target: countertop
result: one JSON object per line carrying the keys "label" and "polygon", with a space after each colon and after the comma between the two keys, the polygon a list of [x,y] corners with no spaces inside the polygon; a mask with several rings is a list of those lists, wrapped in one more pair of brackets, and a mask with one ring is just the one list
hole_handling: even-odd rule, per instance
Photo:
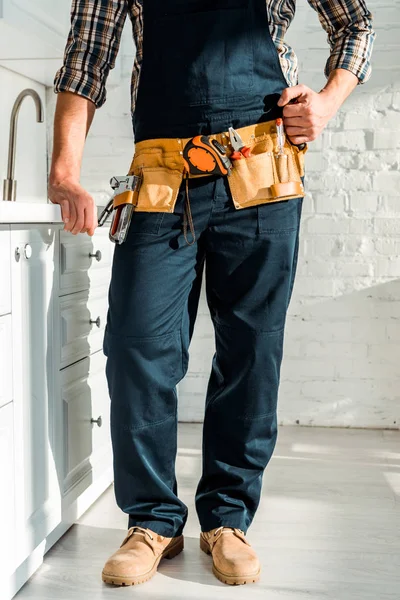
{"label": "countertop", "polygon": [[[48,203],[29,203],[0,201],[0,224],[44,224],[49,223],[58,224],[62,223],[61,211],[60,206]],[[98,215],[102,211],[103,207],[99,205],[98,210]]]}
{"label": "countertop", "polygon": [[25,203],[0,201],[0,223],[8,224],[21,223],[25,224],[36,223],[62,223],[61,212],[60,206],[46,203]]}

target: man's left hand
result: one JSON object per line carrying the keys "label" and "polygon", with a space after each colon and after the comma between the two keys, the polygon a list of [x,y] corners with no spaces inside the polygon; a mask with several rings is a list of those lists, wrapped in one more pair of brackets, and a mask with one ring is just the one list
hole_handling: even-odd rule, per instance
{"label": "man's left hand", "polygon": [[278,103],[279,106],[283,106],[283,116],[286,133],[292,143],[297,145],[315,140],[327,125],[329,121],[335,114],[339,106],[332,96],[326,89],[318,93],[304,85],[297,85],[284,90]]}

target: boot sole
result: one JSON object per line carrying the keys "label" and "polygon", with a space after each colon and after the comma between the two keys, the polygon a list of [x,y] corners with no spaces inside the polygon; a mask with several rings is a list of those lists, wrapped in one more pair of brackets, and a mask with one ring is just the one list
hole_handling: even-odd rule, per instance
{"label": "boot sole", "polygon": [[184,547],[184,540],[183,536],[180,536],[175,544],[167,548],[156,561],[151,570],[139,576],[131,577],[114,576],[114,575],[102,572],[102,579],[104,583],[116,586],[129,586],[138,585],[146,582],[154,576],[157,571],[160,562],[163,558],[172,559],[183,551]]}
{"label": "boot sole", "polygon": [[[255,574],[243,576],[238,576],[228,575],[218,570],[213,561],[213,572],[217,579],[223,583],[230,585],[243,585],[249,583],[256,583],[260,578],[260,570]],[[212,557],[212,554],[209,547],[208,543],[200,536],[200,546],[201,550]]]}

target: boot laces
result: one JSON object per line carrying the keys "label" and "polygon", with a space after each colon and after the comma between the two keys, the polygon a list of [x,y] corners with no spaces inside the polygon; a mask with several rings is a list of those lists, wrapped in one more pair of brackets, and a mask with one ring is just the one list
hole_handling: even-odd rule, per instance
{"label": "boot laces", "polygon": [[147,535],[153,542],[154,538],[151,534],[149,530],[142,527],[136,526],[138,527],[132,527],[132,535],[135,535],[135,533],[146,536]]}
{"label": "boot laces", "polygon": [[241,529],[229,527],[221,526],[215,530],[214,535],[215,536],[216,536],[220,533],[219,532],[225,533],[226,532],[234,532],[235,530],[241,533],[241,534],[245,534],[244,533]]}

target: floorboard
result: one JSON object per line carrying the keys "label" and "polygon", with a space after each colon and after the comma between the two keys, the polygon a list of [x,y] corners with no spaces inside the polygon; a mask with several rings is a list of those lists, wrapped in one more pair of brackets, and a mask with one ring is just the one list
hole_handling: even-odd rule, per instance
{"label": "floorboard", "polygon": [[264,476],[263,497],[255,520],[248,533],[249,539],[258,551],[262,565],[262,580],[257,584],[232,588],[221,583],[211,573],[211,559],[199,550],[199,528],[192,498],[201,470],[201,426],[186,424],[180,426],[177,468],[180,496],[189,507],[190,515],[185,531],[185,551],[173,560],[162,562],[158,573],[150,582],[134,588],[115,588],[104,585],[100,576],[103,563],[120,544],[124,536],[127,520],[115,505],[113,488],[109,489],[47,555],[44,564],[17,595],[18,600],[105,600],[137,597],[156,600],[248,599],[249,591],[253,599],[278,600],[398,600],[400,596],[400,432],[285,427],[281,429],[275,454]]}

